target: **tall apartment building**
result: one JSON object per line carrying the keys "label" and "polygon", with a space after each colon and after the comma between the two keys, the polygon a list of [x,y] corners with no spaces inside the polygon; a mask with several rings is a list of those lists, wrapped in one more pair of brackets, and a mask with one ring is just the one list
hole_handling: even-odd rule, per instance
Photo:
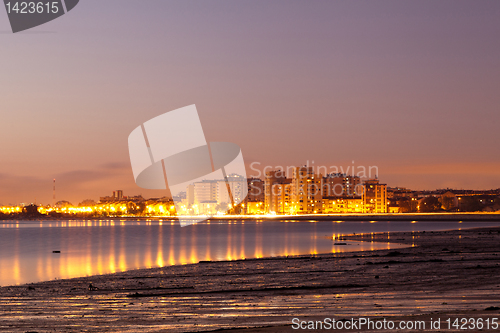
{"label": "tall apartment building", "polygon": [[247,182],[248,192],[247,198],[246,202],[264,202],[265,198],[264,191],[264,182],[259,178],[248,178]]}
{"label": "tall apartment building", "polygon": [[[247,195],[245,184],[248,181],[243,177],[235,174],[227,176],[227,183],[225,180],[221,180],[217,181],[217,186],[216,197],[217,203],[224,203],[231,204],[234,202],[242,202]],[[228,184],[229,187],[232,198],[230,196],[228,190]]]}
{"label": "tall apartment building", "polygon": [[[210,201],[217,201],[217,181],[209,180],[202,180],[204,181],[194,183],[194,203],[198,204],[203,202]],[[189,186],[188,189],[189,191]]]}
{"label": "tall apartment building", "polygon": [[123,198],[123,191],[121,190],[115,190],[117,191],[113,191],[113,196],[115,199],[116,200],[122,200]]}
{"label": "tall apartment building", "polygon": [[344,174],[338,173],[333,173],[331,174],[327,174],[322,180],[322,197],[344,196]]}
{"label": "tall apartment building", "polygon": [[272,186],[276,184],[285,184],[290,183],[290,179],[287,179],[284,171],[278,170],[273,170],[266,173],[264,184],[264,191],[265,213],[271,213],[274,206],[273,201]]}
{"label": "tall apartment building", "polygon": [[363,203],[363,213],[387,213],[388,209],[387,192],[387,184],[380,184],[378,179],[374,179],[365,181],[363,187],[362,199]]}
{"label": "tall apartment building", "polygon": [[349,196],[349,197],[361,195],[362,190],[361,185],[361,181],[360,177],[348,175],[340,173],[334,173],[326,175],[324,178],[323,176],[322,191],[322,197],[331,197],[335,196],[340,197],[340,196],[344,197]]}
{"label": "tall apartment building", "polygon": [[272,185],[272,189],[271,194],[272,198],[271,205],[271,212],[275,212],[277,214],[281,215],[290,214],[291,210],[291,184],[290,183],[286,184],[276,184]]}
{"label": "tall apartment building", "polygon": [[185,197],[186,205],[189,207],[194,204],[195,200],[195,186],[192,184],[191,184],[187,186],[186,193],[186,199]]}
{"label": "tall apartment building", "polygon": [[314,174],[314,170],[313,167],[307,167],[297,167],[293,169],[293,175],[290,194],[291,198],[291,214],[302,214],[321,213],[322,209],[322,176]]}
{"label": "tall apartment building", "polygon": [[355,196],[360,196],[363,190],[362,188],[362,184],[361,179],[359,176],[348,175],[344,177],[344,186],[346,195],[350,197]]}

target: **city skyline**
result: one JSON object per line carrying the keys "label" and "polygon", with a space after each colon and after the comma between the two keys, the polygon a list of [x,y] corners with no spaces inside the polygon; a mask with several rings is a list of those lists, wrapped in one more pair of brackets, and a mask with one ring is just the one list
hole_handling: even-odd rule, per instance
{"label": "city skyline", "polygon": [[[242,178],[249,181],[254,180],[265,181],[267,172],[278,173],[279,177],[283,177],[289,180],[293,180],[293,170],[299,168],[312,168],[312,173],[322,177],[321,187],[327,184],[326,179],[330,177],[337,177],[358,178],[360,184],[379,179],[377,166],[357,166],[353,165],[344,167],[340,166],[323,166],[311,165],[305,163],[299,166],[267,166],[258,170],[253,165],[250,169],[257,172],[253,175],[250,173],[247,178]],[[145,200],[151,199],[155,200],[165,198],[174,199],[180,196],[185,195],[188,189],[172,195],[169,190],[147,190],[140,188],[138,193],[134,191],[128,192],[119,186],[112,190],[112,188],[106,189],[98,193],[97,197],[81,197],[75,201],[62,197],[54,189],[57,187],[55,178],[50,182],[51,198],[47,202],[35,201],[13,202],[0,202],[0,206],[11,206],[37,204],[46,206],[50,206],[57,202],[69,202],[76,206],[88,200],[98,202],[102,202],[103,198],[114,198],[115,192],[120,193],[122,199],[142,197]],[[494,188],[479,188],[481,189],[467,188],[435,187],[433,188],[413,188],[406,186],[400,186],[388,183],[382,178],[383,183],[387,183],[387,187],[394,190],[401,189],[418,192],[428,192],[448,190],[455,191],[493,191],[500,190],[500,187]],[[218,179],[206,178],[202,177],[197,180],[189,184],[193,185],[200,183],[213,183],[226,182],[222,178]],[[234,181],[233,177],[241,178],[241,175],[231,174],[228,179],[230,179],[229,183]],[[333,172],[320,173],[319,170],[336,170]],[[361,168],[359,172],[348,172],[357,168]],[[373,173],[372,171],[365,172],[373,167],[377,172]],[[105,195],[113,192],[113,197],[111,197]],[[250,184],[248,190],[250,195]],[[129,193],[124,196],[124,192]]]}
{"label": "city skyline", "polygon": [[[442,188],[471,189],[500,189],[500,158],[497,153],[500,96],[496,90],[500,83],[497,36],[500,32],[500,5],[497,1],[383,2],[289,1],[232,3],[228,1],[156,1],[145,6],[139,1],[105,1],[89,0],[79,4],[70,14],[24,33],[0,35],[4,48],[0,57],[2,116],[0,131],[2,159],[0,170],[0,204],[27,202],[52,203],[52,182],[56,177],[57,199],[79,202],[119,188],[131,195],[158,197],[170,195],[167,191],[148,191],[135,186],[127,150],[127,137],[136,125],[164,112],[195,103],[204,126],[207,141],[230,141],[239,145],[245,157],[248,178],[255,176],[250,166],[257,161],[263,166],[302,166],[308,159],[318,165],[350,166],[354,160],[356,165],[377,166],[383,183],[420,190]],[[0,10],[0,31],[10,30],[6,12]]]}
{"label": "city skyline", "polygon": [[90,218],[123,217],[178,217],[182,227],[199,222],[215,216],[234,215],[274,216],[279,215],[288,216],[325,214],[331,216],[338,214],[392,214],[411,213],[441,213],[474,212],[488,213],[498,212],[500,208],[499,200],[500,189],[481,191],[442,189],[430,191],[416,191],[406,188],[392,188],[376,179],[367,179],[342,173],[320,174],[316,173],[313,167],[294,167],[292,177],[288,178],[282,170],[266,171],[265,179],[255,178],[248,178],[235,174],[228,175],[227,179],[207,179],[199,178],[188,183],[184,191],[173,197],[147,198],[140,196],[125,196],[122,189],[113,191],[111,196],[100,197],[99,201],[87,200],[75,206],[67,201],[59,201],[52,205],[42,205],[0,206],[0,217],[58,218],[65,216]]}
{"label": "city skyline", "polygon": [[[73,203],[63,199],[55,200],[55,195],[51,204],[33,202],[4,205],[0,205],[0,211],[18,213],[28,207],[38,207],[38,211],[54,208],[74,207],[73,213],[92,213],[88,207],[117,205],[123,210],[123,203],[134,204],[142,202],[153,202],[152,207],[164,203],[171,203],[171,208],[167,215],[189,215],[193,205],[200,207],[200,204],[211,206],[234,208],[251,204],[256,204],[255,209],[270,212],[280,211],[285,214],[296,214],[301,212],[286,211],[292,207],[285,207],[285,205],[301,202],[320,203],[322,200],[323,210],[331,206],[326,200],[363,199],[372,188],[379,192],[382,197],[399,198],[405,200],[409,198],[421,198],[451,196],[456,199],[458,195],[482,197],[482,196],[492,197],[491,203],[496,205],[500,188],[480,190],[446,188],[418,190],[405,187],[396,187],[380,182],[377,176],[373,177],[367,177],[341,172],[320,174],[315,167],[306,165],[299,167],[294,167],[291,174],[280,168],[266,171],[264,177],[246,177],[236,174],[229,174],[226,179],[210,178],[201,177],[185,184],[184,190],[172,196],[149,197],[141,195],[129,195],[120,189],[112,191],[112,195],[99,196],[99,199],[90,198]],[[384,209],[375,208],[375,212],[385,213],[390,202],[384,202]],[[368,202],[364,202],[363,206],[359,206],[359,211],[348,211],[352,213],[359,213]],[[310,210],[311,206],[305,205],[302,210]],[[393,206],[402,208],[395,200]],[[391,213],[400,213],[403,211],[391,211]],[[481,203],[486,204],[491,200],[487,200]],[[218,214],[225,213],[218,210]]]}

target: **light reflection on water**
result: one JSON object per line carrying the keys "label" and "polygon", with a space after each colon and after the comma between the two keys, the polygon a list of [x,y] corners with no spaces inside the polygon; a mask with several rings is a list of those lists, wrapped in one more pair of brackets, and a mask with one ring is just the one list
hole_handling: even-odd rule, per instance
{"label": "light reflection on water", "polygon": [[[214,220],[181,228],[176,222],[156,220],[147,221],[129,220],[105,220],[101,221],[6,221],[0,224],[0,285],[10,285],[47,280],[111,273],[133,269],[195,263],[210,260],[231,260],[267,257],[382,249],[390,249],[395,244],[370,242],[372,232],[386,232],[389,240],[391,231],[429,231],[500,225],[494,222],[475,223],[441,222],[376,222],[302,221],[270,221],[240,220],[226,221]],[[364,233],[368,242],[354,242],[347,245],[335,245],[332,236],[337,240],[350,233]],[[56,250],[62,253],[51,253]]]}

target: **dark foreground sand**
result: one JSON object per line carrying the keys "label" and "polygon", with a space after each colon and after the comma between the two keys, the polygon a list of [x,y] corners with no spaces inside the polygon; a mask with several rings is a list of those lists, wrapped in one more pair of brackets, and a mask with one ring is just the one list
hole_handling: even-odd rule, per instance
{"label": "dark foreground sand", "polygon": [[[409,244],[405,249],[296,257],[209,263],[130,271],[116,274],[46,282],[20,286],[0,288],[0,332],[184,332],[221,330],[233,332],[295,332],[291,326],[294,317],[304,320],[320,320],[324,318],[347,319],[365,316],[373,320],[385,318],[396,321],[412,319],[425,320],[428,332],[453,332],[459,330],[431,330],[428,323],[430,319],[465,318],[500,318],[500,227],[472,230],[418,233],[390,233],[390,242]],[[348,236],[346,240],[359,240],[388,242],[388,233],[371,236]],[[88,291],[89,282],[100,289]]]}

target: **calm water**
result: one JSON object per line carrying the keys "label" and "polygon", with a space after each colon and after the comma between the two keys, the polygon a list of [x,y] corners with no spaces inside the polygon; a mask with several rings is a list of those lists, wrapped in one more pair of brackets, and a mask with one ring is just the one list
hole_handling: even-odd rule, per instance
{"label": "calm water", "polygon": [[[367,250],[396,247],[387,243],[353,242],[346,246],[334,244],[330,237],[353,233],[442,230],[500,225],[500,222],[413,222],[371,222],[305,221],[216,221],[206,222],[182,228],[175,222],[157,220],[153,221],[107,220],[103,221],[12,221],[0,222],[0,285],[9,285],[48,280],[118,272],[133,269],[193,263],[205,260],[232,260],[236,259]],[[60,254],[52,253],[61,250]]]}

